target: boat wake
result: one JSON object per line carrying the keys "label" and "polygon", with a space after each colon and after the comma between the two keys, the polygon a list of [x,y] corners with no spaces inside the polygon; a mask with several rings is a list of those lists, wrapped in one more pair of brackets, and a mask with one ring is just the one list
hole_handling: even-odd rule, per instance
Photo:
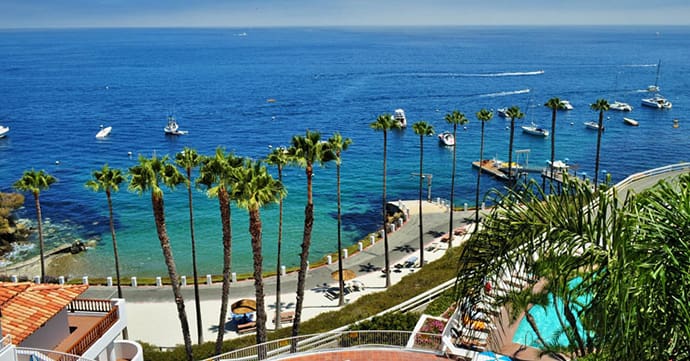
{"label": "boat wake", "polygon": [[527,76],[541,75],[544,74],[544,70],[535,70],[537,71],[519,72],[509,72],[487,73],[464,73],[442,72],[424,72],[406,73],[402,73],[380,74],[386,76],[400,76],[425,77],[495,77],[504,77]]}
{"label": "boat wake", "polygon": [[506,91],[479,95],[479,97],[498,97],[512,95],[521,94],[525,94],[530,92],[530,89],[520,89],[522,90]]}
{"label": "boat wake", "polygon": [[655,67],[658,65],[656,64],[630,64],[628,65],[624,65],[624,67],[631,67],[635,68],[636,67]]}

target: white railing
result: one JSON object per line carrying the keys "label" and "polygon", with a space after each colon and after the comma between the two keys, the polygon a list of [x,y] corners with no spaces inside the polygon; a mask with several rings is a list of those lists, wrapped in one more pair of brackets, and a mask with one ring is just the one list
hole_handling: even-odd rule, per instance
{"label": "white railing", "polygon": [[657,168],[633,174],[627,177],[623,180],[617,183],[614,187],[618,188],[622,188],[627,186],[634,182],[647,177],[655,176],[660,174],[678,171],[686,170],[690,170],[690,163],[678,163],[680,164],[675,164]]}
{"label": "white railing", "polygon": [[[239,360],[246,361],[265,359],[280,359],[282,355],[289,355],[318,352],[328,350],[337,350],[354,347],[361,348],[383,347],[439,354],[443,351],[442,334],[414,333],[410,331],[377,331],[359,330],[357,331],[331,332],[325,334],[300,336],[293,338],[286,338],[248,347],[212,357],[203,361]],[[412,336],[414,339],[413,348],[405,347]],[[295,346],[295,351],[291,352],[293,342]]]}
{"label": "white railing", "polygon": [[79,356],[79,355],[70,354],[49,350],[32,348],[18,347],[17,346],[16,351],[17,361],[27,361],[31,360],[48,361],[93,361],[93,360]]}

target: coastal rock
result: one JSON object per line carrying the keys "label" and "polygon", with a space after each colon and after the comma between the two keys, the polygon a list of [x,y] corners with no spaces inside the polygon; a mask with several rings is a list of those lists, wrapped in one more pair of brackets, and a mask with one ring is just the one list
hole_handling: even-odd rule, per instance
{"label": "coastal rock", "polygon": [[73,242],[70,248],[70,253],[72,254],[76,254],[86,250],[86,245],[80,240],[76,240],[78,241]]}

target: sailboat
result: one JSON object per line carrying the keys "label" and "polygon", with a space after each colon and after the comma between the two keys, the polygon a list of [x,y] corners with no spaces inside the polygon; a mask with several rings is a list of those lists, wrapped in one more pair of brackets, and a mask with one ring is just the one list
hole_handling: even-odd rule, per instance
{"label": "sailboat", "polygon": [[659,92],[660,89],[658,85],[658,81],[660,73],[660,68],[661,62],[660,60],[657,66],[657,70],[655,84],[648,87],[648,91],[655,93],[652,97],[648,98],[643,98],[641,101],[641,105],[649,107],[659,109],[669,109],[672,107],[672,103],[662,96]]}
{"label": "sailboat", "polygon": [[[629,112],[633,110],[633,108],[630,104],[623,102],[621,102],[616,100],[610,104],[609,107],[611,110],[624,111]],[[615,84],[614,89],[617,88],[618,80],[618,73],[616,76],[616,80]]]}

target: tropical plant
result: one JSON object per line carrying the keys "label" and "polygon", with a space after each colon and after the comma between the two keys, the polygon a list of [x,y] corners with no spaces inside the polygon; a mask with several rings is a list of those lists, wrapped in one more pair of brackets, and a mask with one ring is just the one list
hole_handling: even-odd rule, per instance
{"label": "tropical plant", "polygon": [[[267,204],[277,202],[285,195],[285,191],[281,183],[273,178],[268,172],[265,166],[258,161],[245,160],[242,166],[236,169],[236,179],[232,186],[232,194],[231,198],[236,200],[239,207],[247,210],[249,214],[249,231],[251,238],[253,258],[254,280],[256,304],[256,344],[266,343],[266,316],[262,265],[263,261],[262,250],[262,224],[260,214],[260,208]],[[266,349],[261,349],[264,353]]]}
{"label": "tropical plant", "polygon": [[[88,180],[84,185],[95,192],[105,192],[107,200],[109,216],[109,223],[113,248],[114,262],[116,274],[116,281],[118,298],[124,298],[122,292],[119,259],[114,220],[111,192],[118,192],[120,186],[126,179],[121,170],[116,168],[111,168],[106,164],[99,170],[92,171],[92,179]],[[122,332],[124,340],[128,338],[128,333],[126,327]]]}
{"label": "tropical plant", "polygon": [[[298,273],[298,278],[295,315],[293,322],[292,333],[293,337],[298,336],[304,299],[304,294],[306,283],[307,264],[311,242],[311,237],[314,219],[314,208],[312,182],[314,169],[314,165],[322,165],[329,161],[334,160],[335,156],[327,142],[321,140],[321,134],[317,131],[311,131],[307,130],[304,136],[293,136],[288,152],[290,162],[299,166],[305,169],[307,184],[307,202],[305,208],[304,228],[300,256],[300,267]],[[293,349],[296,348],[296,344],[292,344]]]}
{"label": "tropical plant", "polygon": [[129,189],[141,195],[147,191],[151,193],[152,208],[157,232],[167,269],[181,325],[187,357],[189,361],[193,360],[191,339],[184,301],[180,288],[175,262],[165,222],[163,185],[172,189],[186,180],[174,165],[170,163],[167,156],[159,158],[155,155],[150,159],[140,155],[138,159],[138,164],[129,168],[130,178]]}
{"label": "tropical plant", "polygon": [[518,106],[512,106],[507,110],[507,115],[511,122],[510,127],[509,149],[508,160],[508,177],[511,181],[515,181],[515,176],[512,171],[513,162],[512,161],[514,138],[515,120],[524,118],[525,114],[522,112]]}
{"label": "tropical plant", "polygon": [[49,189],[51,185],[57,181],[57,179],[43,170],[37,171],[33,169],[29,171],[25,171],[20,179],[13,184],[13,187],[19,191],[32,193],[34,197],[37,219],[39,242],[41,277],[42,282],[46,282],[46,275],[44,249],[44,238],[42,224],[42,215],[40,201],[40,192]]}
{"label": "tropical plant", "polygon": [[475,233],[479,227],[479,207],[480,209],[479,200],[481,173],[483,161],[484,140],[485,128],[485,124],[493,118],[493,112],[486,109],[481,109],[476,115],[481,124],[480,156],[479,160],[479,164],[477,178],[477,182],[475,198]]}
{"label": "tropical plant", "polygon": [[347,150],[352,142],[352,139],[348,138],[343,138],[339,132],[335,132],[328,140],[331,149],[335,155],[337,186],[337,237],[338,257],[339,293],[339,306],[344,305],[344,280],[343,275],[341,229],[342,225],[341,214],[341,202],[340,171],[342,160],[341,156],[343,151]]}
{"label": "tropical plant", "polygon": [[555,149],[555,130],[557,114],[558,110],[566,109],[561,100],[557,97],[553,97],[543,105],[551,109],[551,154],[550,161],[551,179],[553,180],[554,175]]}
{"label": "tropical plant", "polygon": [[[281,278],[282,274],[281,269],[282,228],[283,224],[283,196],[279,200],[279,220],[277,242],[276,278],[276,304],[275,319],[280,321],[280,315],[282,311],[281,298]],[[268,164],[275,165],[278,171],[278,180],[282,185],[283,178],[282,174],[283,168],[289,161],[287,149],[283,147],[277,147],[267,156],[266,161]],[[280,327],[281,322],[275,322],[275,328],[277,331]]]}
{"label": "tropical plant", "polygon": [[594,103],[590,105],[591,109],[599,112],[598,122],[597,137],[597,143],[595,163],[594,186],[597,190],[598,183],[598,179],[600,160],[601,139],[604,128],[603,122],[604,116],[604,112],[609,110],[609,104],[607,100],[603,99],[599,99]]}
{"label": "tropical plant", "polygon": [[235,155],[226,153],[224,149],[219,146],[216,150],[215,155],[211,157],[204,157],[200,171],[200,175],[196,182],[205,186],[209,197],[214,197],[218,198],[222,229],[223,259],[221,304],[218,327],[219,330],[215,346],[217,354],[221,353],[227,314],[229,292],[231,277],[232,243],[232,228],[230,188],[235,180],[235,170],[241,165],[243,160]]}
{"label": "tropical plant", "polygon": [[454,226],[453,221],[454,211],[454,193],[455,187],[456,165],[456,157],[458,145],[457,132],[457,126],[466,124],[470,121],[465,117],[464,113],[455,110],[445,115],[446,122],[453,125],[453,136],[455,140],[455,145],[453,148],[453,161],[451,177],[451,188],[449,204],[450,206],[450,213],[448,240],[448,249],[452,248],[452,243],[454,236]]}
{"label": "tropical plant", "polygon": [[422,190],[424,173],[423,172],[423,151],[424,153],[423,141],[425,136],[430,136],[434,134],[434,130],[433,126],[424,121],[420,121],[415,123],[414,123],[412,127],[415,133],[420,136],[420,147],[419,180],[419,239],[420,261],[420,267],[423,267],[424,263],[424,254],[423,231],[423,220],[422,201],[423,203]]}
{"label": "tropical plant", "polygon": [[194,293],[195,300],[198,344],[203,343],[203,335],[201,309],[199,291],[198,270],[197,265],[193,210],[192,175],[192,171],[201,165],[203,157],[198,154],[197,151],[186,146],[182,151],[176,154],[175,159],[175,163],[179,166],[184,169],[186,178],[186,184],[188,195],[189,218],[192,260]]}
{"label": "tropical plant", "polygon": [[383,134],[383,186],[382,199],[383,227],[384,249],[384,270],[386,282],[385,285],[386,288],[390,287],[391,283],[390,278],[390,263],[389,256],[388,233],[388,217],[387,210],[386,187],[386,172],[387,136],[387,131],[395,129],[401,129],[400,123],[393,118],[390,114],[382,114],[377,117],[376,121],[372,122],[369,126],[375,131],[381,131]]}

